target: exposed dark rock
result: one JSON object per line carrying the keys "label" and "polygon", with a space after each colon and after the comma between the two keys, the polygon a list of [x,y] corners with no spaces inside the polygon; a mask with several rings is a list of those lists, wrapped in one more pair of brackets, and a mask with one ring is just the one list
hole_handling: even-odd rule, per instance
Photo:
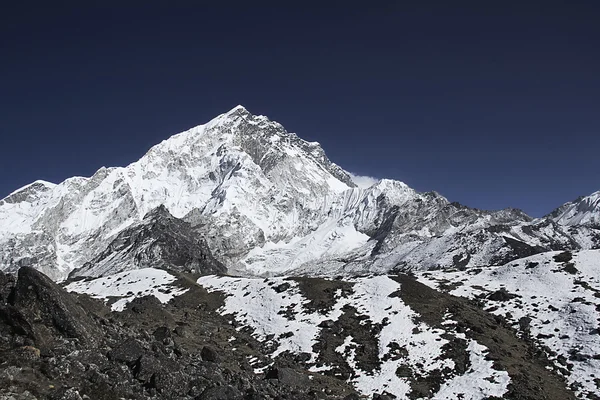
{"label": "exposed dark rock", "polygon": [[571,261],[573,257],[571,252],[567,251],[566,251],[554,256],[553,258],[556,262],[561,263],[565,263]]}
{"label": "exposed dark rock", "polygon": [[517,297],[517,295],[510,293],[506,290],[506,289],[502,288],[492,293],[488,296],[488,299],[495,301],[507,301]]}
{"label": "exposed dark rock", "polygon": [[548,400],[558,400],[575,399],[574,393],[567,389],[563,378],[547,369],[552,365],[545,355],[537,349],[532,341],[528,341],[518,337],[512,329],[496,320],[495,316],[482,310],[476,302],[442,293],[432,289],[416,281],[408,276],[402,275],[394,278],[401,284],[400,295],[403,301],[419,314],[419,318],[424,322],[434,327],[439,327],[446,320],[445,316],[450,312],[452,320],[457,322],[457,331],[462,331],[470,338],[487,347],[489,351],[486,358],[493,359],[496,368],[506,370],[511,378],[508,391],[503,397],[509,399]]}
{"label": "exposed dark rock", "polygon": [[220,358],[219,354],[213,348],[208,346],[204,346],[201,351],[201,356],[204,361],[215,362],[219,362]]}
{"label": "exposed dark rock", "polygon": [[537,262],[528,262],[526,266],[526,269],[532,269],[538,266],[540,264]]}
{"label": "exposed dark rock", "polygon": [[289,282],[285,282],[283,283],[278,285],[273,288],[277,293],[281,293],[289,289],[291,286]]}
{"label": "exposed dark rock", "polygon": [[[532,246],[524,242],[511,238],[507,236],[503,236],[503,238],[507,244],[513,251],[516,256],[513,259],[526,257],[537,254],[538,254],[548,250],[544,248],[539,246]],[[513,260],[507,260],[508,262]]]}
{"label": "exposed dark rock", "polygon": [[28,320],[26,316],[13,306],[9,305],[5,306],[0,306],[0,329],[5,330],[6,333],[23,336],[33,340],[36,338],[33,326]]}
{"label": "exposed dark rock", "polygon": [[529,317],[521,317],[518,322],[519,326],[522,331],[528,332],[530,328],[530,326],[532,319]]}
{"label": "exposed dark rock", "polygon": [[273,367],[268,370],[266,374],[265,379],[274,379],[278,381],[282,384],[290,386],[304,386],[309,385],[310,381],[307,375],[301,374],[290,368],[280,367]]}
{"label": "exposed dark rock", "polygon": [[579,273],[578,269],[575,267],[574,263],[568,262],[564,264],[563,269],[566,272],[570,274],[575,274]]}
{"label": "exposed dark rock", "polygon": [[395,396],[391,397],[393,396],[386,394],[374,394],[372,398],[374,399],[372,400],[392,400],[396,397]]}
{"label": "exposed dark rock", "polygon": [[15,284],[15,279],[13,275],[2,273],[4,272],[0,271],[0,306],[8,301],[8,298]]}
{"label": "exposed dark rock", "polygon": [[162,341],[164,340],[171,337],[171,331],[168,327],[164,326],[156,329],[153,334],[155,340],[163,342]]}
{"label": "exposed dark rock", "polygon": [[[73,297],[42,273],[30,267],[24,267],[19,270],[17,282],[9,298],[9,303],[19,310],[25,316],[32,326],[43,326],[57,331],[64,336],[77,339],[92,346],[96,345],[101,341],[102,335],[96,323]],[[35,332],[36,340],[42,341],[46,338],[41,337],[41,332]],[[34,332],[39,330],[34,327]]]}
{"label": "exposed dark rock", "polygon": [[242,394],[239,390],[229,384],[224,386],[217,386],[206,389],[203,393],[196,398],[196,400],[234,400],[242,398]]}
{"label": "exposed dark rock", "polygon": [[152,377],[149,386],[155,389],[160,393],[173,397],[180,396],[187,392],[188,392],[188,382],[191,376],[182,374],[180,371],[174,371],[163,367],[160,371],[156,372]]}
{"label": "exposed dark rock", "polygon": [[457,268],[457,269],[461,270],[465,269],[467,265],[468,265],[471,258],[471,255],[467,253],[468,254],[458,254],[454,256],[453,257],[453,267]]}
{"label": "exposed dark rock", "polygon": [[138,297],[136,298],[127,305],[127,308],[136,313],[142,314],[148,310],[161,310],[161,304],[159,300],[155,296],[149,295],[150,296]]}
{"label": "exposed dark rock", "polygon": [[336,303],[336,293],[341,290],[341,296],[345,297],[352,292],[352,284],[339,280],[334,280],[314,278],[304,277],[295,277],[294,279],[298,284],[298,288],[305,298],[309,299],[309,301],[303,305],[306,309],[319,312],[324,314],[331,310]]}
{"label": "exposed dark rock", "polygon": [[135,378],[143,382],[150,382],[154,374],[160,371],[162,368],[160,360],[156,357],[147,355],[142,355],[138,360],[135,366],[134,370],[134,374]]}
{"label": "exposed dark rock", "polygon": [[[246,333],[237,331],[228,318],[214,312],[222,305],[222,294],[208,292],[199,286],[190,283],[188,292],[166,305],[143,298],[120,313],[112,313],[100,303],[83,295],[76,296],[48,283],[39,272],[23,270],[13,295],[14,304],[0,305],[0,399],[39,399],[79,399],[110,400],[125,398],[133,400],[202,399],[340,399],[356,392],[345,382],[331,377],[311,375],[291,357],[277,369],[275,379],[265,379],[264,374],[256,374],[248,362],[249,358],[259,359],[262,366],[271,362],[260,351],[263,346]],[[80,334],[84,329],[99,331],[94,343],[75,337],[70,333]],[[52,313],[60,315],[56,325]],[[189,281],[182,275],[182,284]],[[234,336],[235,346],[229,339]],[[37,347],[40,342],[46,347]]]}
{"label": "exposed dark rock", "polygon": [[70,278],[85,276],[99,276],[121,272],[126,265],[130,270],[133,265],[137,268],[151,267],[168,269],[172,271],[202,273],[225,273],[226,269],[224,265],[214,258],[205,240],[199,237],[188,222],[178,218],[173,217],[165,207],[161,205],[147,214],[142,222],[124,230],[114,239],[104,251],[81,268],[74,271],[70,274]]}
{"label": "exposed dark rock", "polygon": [[114,349],[108,353],[109,359],[129,365],[131,367],[136,363],[145,352],[145,351],[141,344],[135,339],[129,338],[121,343]]}

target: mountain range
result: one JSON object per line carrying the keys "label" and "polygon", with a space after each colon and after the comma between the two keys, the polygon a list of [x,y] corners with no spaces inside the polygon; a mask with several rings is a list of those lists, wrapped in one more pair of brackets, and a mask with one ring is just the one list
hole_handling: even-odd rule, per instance
{"label": "mountain range", "polygon": [[[125,167],[101,168],[90,178],[72,177],[59,184],[38,181],[19,189],[0,201],[0,270],[13,271],[24,265],[32,265],[54,279],[63,281],[70,273],[96,275],[120,272],[123,266],[116,265],[111,269],[102,257],[108,248],[134,253],[132,242],[127,248],[116,246],[124,234],[142,230],[160,207],[178,221],[179,232],[186,225],[188,240],[204,242],[230,273],[247,276],[363,274],[420,269],[465,268],[484,265],[501,265],[519,258],[550,250],[596,249],[600,247],[600,191],[563,205],[545,217],[534,219],[519,210],[482,211],[453,202],[434,192],[419,193],[402,182],[384,179],[366,188],[356,186],[350,174],[329,160],[318,143],[305,141],[264,116],[256,116],[239,106],[205,124],[176,135],[151,148],[141,159]],[[126,268],[143,265],[132,261]]]}

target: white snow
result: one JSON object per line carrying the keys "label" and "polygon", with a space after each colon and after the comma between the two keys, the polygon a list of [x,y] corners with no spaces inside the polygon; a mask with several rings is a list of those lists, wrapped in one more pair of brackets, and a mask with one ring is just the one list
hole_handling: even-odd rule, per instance
{"label": "white snow", "polygon": [[[381,367],[374,371],[364,371],[360,369],[356,360],[356,351],[359,345],[352,336],[346,336],[344,343],[334,350],[343,355],[349,366],[355,371],[350,381],[362,394],[369,395],[385,391],[405,400],[411,390],[409,381],[396,375],[399,366],[406,364],[424,376],[438,369],[454,368],[454,361],[444,357],[442,348],[448,341],[440,336],[447,331],[432,328],[416,320],[417,315],[396,296],[389,296],[401,289],[400,284],[386,276],[378,276],[348,279],[354,291],[345,298],[339,290],[335,295],[335,303],[330,311],[312,312],[303,306],[310,301],[303,297],[296,282],[292,279],[276,278],[262,279],[207,276],[199,279],[198,283],[210,291],[221,291],[226,294],[225,305],[218,311],[223,314],[233,314],[240,327],[251,327],[256,338],[264,342],[271,334],[274,340],[267,342],[275,348],[270,356],[274,358],[286,351],[311,354],[310,371],[323,372],[331,370],[332,366],[316,363],[318,355],[313,349],[321,332],[319,325],[325,320],[339,320],[345,306],[353,307],[359,316],[365,315],[372,324],[381,324],[381,330],[377,335]],[[506,390],[508,382],[507,372],[493,370],[492,363],[484,360],[485,347],[471,341],[469,347],[472,368],[466,379],[451,379],[437,398],[462,393],[472,393],[471,399],[482,399],[487,396],[501,396]],[[392,343],[406,350],[407,357],[397,357]],[[279,293],[274,289],[284,283],[290,284],[289,288]]]}
{"label": "white snow", "polygon": [[[435,400],[481,400],[493,396],[500,397],[507,391],[510,380],[507,372],[503,371],[498,371],[493,369],[493,361],[489,361],[485,359],[487,349],[473,340],[469,340],[468,350],[469,352],[470,369],[463,375],[458,375],[443,384],[438,392],[431,398]],[[478,386],[474,387],[473,382],[478,382]]]}
{"label": "white snow", "polygon": [[33,186],[34,185],[39,184],[44,186],[49,189],[55,188],[56,184],[47,181],[41,180],[35,180],[35,181],[25,185],[24,186],[20,188],[15,190],[0,200],[3,200],[15,194],[23,191]]}
{"label": "white snow", "polygon": [[[235,253],[220,255],[228,265],[238,264],[243,267],[249,251],[265,242],[290,243],[293,238],[313,236],[312,243],[323,237],[332,245],[330,249],[323,247],[293,249],[294,256],[259,262],[262,257],[255,257],[252,268],[265,271],[277,264],[280,270],[294,268],[303,262],[315,261],[317,256],[333,256],[363,244],[368,238],[353,227],[351,221],[341,222],[347,207],[347,192],[352,189],[333,175],[327,168],[340,168],[327,163],[324,153],[317,143],[309,143],[286,131],[282,126],[264,117],[251,115],[243,107],[239,106],[205,124],[173,136],[151,148],[142,158],[126,167],[101,168],[90,178],[74,177],[56,185],[46,183],[33,200],[0,204],[0,246],[13,240],[18,240],[18,248],[27,248],[34,256],[49,245],[68,250],[58,257],[40,257],[39,268],[47,273],[54,272],[54,279],[63,279],[72,269],[85,263],[101,252],[120,231],[141,220],[146,213],[162,204],[176,217],[181,218],[194,211],[211,221],[214,232],[207,233],[207,237],[230,238],[234,243]],[[23,256],[16,251],[0,255],[0,268],[5,268]],[[274,160],[266,168],[258,164],[267,158]],[[251,156],[254,152],[264,152],[259,161]],[[359,200],[360,190],[352,198],[355,203]],[[324,226],[330,227],[332,232],[323,231]],[[43,229],[43,235],[37,233],[36,229]]]}
{"label": "white snow", "polygon": [[247,270],[257,275],[271,274],[282,274],[293,269],[299,268],[306,264],[319,260],[334,258],[360,247],[368,242],[370,238],[365,234],[358,232],[352,224],[348,223],[342,224],[334,219],[330,219],[311,233],[303,237],[294,237],[288,242],[281,241],[277,243],[268,242],[262,247],[257,247],[251,250],[243,261],[246,266]]}
{"label": "white snow", "polygon": [[557,217],[553,218],[557,223],[569,226],[590,224],[595,225],[600,224],[600,191],[598,191],[575,201],[567,203],[561,207],[562,211]]}
{"label": "white snow", "polygon": [[[154,146],[140,159],[125,167],[101,168],[91,177],[73,177],[57,185],[40,181],[33,191],[29,186],[19,189],[18,202],[0,202],[0,269],[12,268],[20,261],[37,260],[36,267],[56,280],[67,278],[69,272],[91,260],[106,248],[119,232],[138,222],[153,209],[163,204],[176,218],[195,216],[193,221],[203,225],[209,247],[221,251],[218,257],[232,273],[248,275],[281,275],[297,271],[315,274],[336,273],[340,270],[383,273],[403,264],[425,268],[449,267],[455,256],[464,257],[463,248],[468,247],[472,254],[469,265],[485,265],[506,250],[500,235],[483,231],[484,244],[463,238],[461,234],[486,227],[493,223],[491,215],[477,211],[462,221],[459,212],[447,216],[449,201],[434,193],[419,194],[402,182],[348,174],[360,187],[349,187],[344,170],[329,161],[317,142],[306,142],[267,117],[252,115],[241,105],[206,123],[175,135]],[[551,241],[568,244],[573,239],[586,248],[594,247],[594,232],[579,230],[570,236],[550,226],[527,230],[516,222],[505,235],[533,244]],[[594,222],[600,196],[596,193],[577,203],[568,203],[565,208],[569,221]],[[369,240],[368,234],[377,233],[385,221],[394,229],[382,241]],[[370,256],[376,242],[380,249],[379,255]],[[529,235],[525,231],[536,231],[537,235]]]}
{"label": "white snow", "polygon": [[[514,323],[515,328],[519,327],[518,320],[523,317],[531,318],[530,330],[531,337],[548,347],[555,353],[548,356],[566,377],[567,381],[579,388],[576,392],[579,397],[585,397],[590,393],[599,393],[594,380],[600,368],[600,360],[592,356],[600,354],[600,334],[598,334],[600,312],[597,308],[600,291],[600,250],[574,252],[572,261],[577,271],[574,275],[566,271],[563,264],[552,259],[561,252],[548,252],[521,259],[502,266],[485,268],[481,271],[451,272],[419,273],[419,281],[437,288],[444,281],[461,285],[449,293],[455,295],[473,298],[479,295],[492,293],[502,288],[519,297],[504,302],[485,299],[486,308],[495,314],[506,316]],[[559,356],[565,357],[572,366],[570,372],[559,362]],[[580,359],[573,359],[572,352],[580,355]]]}
{"label": "white snow", "polygon": [[190,289],[184,289],[174,286],[173,283],[176,279],[174,276],[163,270],[151,268],[143,268],[145,269],[133,270],[91,280],[84,280],[71,283],[64,288],[68,291],[87,294],[95,298],[102,299],[107,301],[115,297],[120,299],[111,304],[112,311],[123,311],[128,303],[136,298],[150,295],[154,296],[163,303],[167,303],[173,298],[186,292]]}
{"label": "white snow", "polygon": [[[274,335],[279,345],[272,355],[273,358],[285,351],[296,353],[313,353],[312,348],[315,343],[319,329],[316,325],[328,318],[321,315],[304,314],[302,304],[305,300],[300,294],[294,281],[288,281],[283,278],[273,278],[269,280],[270,286],[261,279],[252,279],[209,276],[199,278],[198,283],[209,290],[221,290],[228,294],[224,306],[221,310],[221,314],[235,314],[237,319],[241,324],[255,328],[254,334],[258,340],[265,341],[268,335]],[[273,287],[277,286],[286,282],[292,286],[282,294],[276,292]],[[294,320],[290,320],[280,313],[288,310],[299,317]],[[281,335],[292,333],[291,337],[282,339]]]}

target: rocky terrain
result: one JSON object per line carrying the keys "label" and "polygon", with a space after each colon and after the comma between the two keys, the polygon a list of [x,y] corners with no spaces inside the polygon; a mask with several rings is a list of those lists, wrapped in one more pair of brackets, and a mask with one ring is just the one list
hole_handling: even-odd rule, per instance
{"label": "rocky terrain", "polygon": [[222,295],[208,293],[184,275],[178,278],[177,285],[188,287],[188,291],[164,306],[153,296],[140,297],[131,302],[124,311],[112,313],[104,304],[85,295],[77,296],[67,292],[38,271],[25,267],[20,269],[17,281],[1,274],[3,299],[0,312],[0,399],[149,399],[314,399],[353,398],[354,389],[344,381],[307,371],[291,358],[285,358],[256,374],[252,360],[267,363],[263,349],[264,345],[247,333],[236,330],[229,320],[214,311],[223,303]]}
{"label": "rocky terrain", "polygon": [[445,292],[476,300],[485,311],[504,318],[524,338],[533,342],[548,355],[558,373],[566,378],[570,388],[580,397],[595,399],[600,398],[600,304],[600,250],[573,252],[549,252],[521,259],[502,266],[473,269],[466,272],[456,271],[441,271],[435,274],[424,272],[417,274],[421,282]]}
{"label": "rocky terrain", "polygon": [[[258,279],[192,275],[170,271],[174,279],[165,292],[180,290],[164,305],[152,295],[101,297],[103,301],[75,293],[99,278],[71,283],[64,289],[33,268],[22,267],[15,282],[10,275],[1,275],[3,304],[0,308],[0,398],[7,399],[312,399],[471,398],[562,399],[575,398],[564,379],[530,339],[519,336],[507,319],[485,312],[477,303],[430,289],[407,275],[334,280],[318,278]],[[129,299],[120,309],[111,312],[111,306],[123,298]]]}

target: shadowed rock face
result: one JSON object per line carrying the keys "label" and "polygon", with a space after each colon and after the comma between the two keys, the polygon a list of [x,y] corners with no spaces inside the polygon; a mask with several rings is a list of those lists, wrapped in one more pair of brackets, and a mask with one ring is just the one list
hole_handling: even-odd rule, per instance
{"label": "shadowed rock face", "polygon": [[0,270],[0,305],[5,304],[8,300],[9,295],[15,283],[15,279],[13,275],[5,274]]}
{"label": "shadowed rock face", "polygon": [[17,282],[9,297],[9,304],[21,313],[29,323],[33,326],[34,340],[43,341],[48,340],[41,334],[46,334],[48,329],[59,335],[71,338],[75,338],[90,346],[95,346],[100,342],[101,332],[86,310],[79,304],[73,296],[69,294],[46,276],[38,271],[30,267],[24,267],[19,270]]}
{"label": "shadowed rock face", "polygon": [[225,273],[226,269],[224,265],[214,258],[204,239],[191,229],[190,224],[180,219],[173,217],[164,206],[160,206],[147,214],[142,222],[120,233],[101,254],[86,264],[81,268],[72,272],[70,277],[89,276],[96,277],[109,275],[133,269],[150,267],[167,269],[172,271],[202,273]]}

